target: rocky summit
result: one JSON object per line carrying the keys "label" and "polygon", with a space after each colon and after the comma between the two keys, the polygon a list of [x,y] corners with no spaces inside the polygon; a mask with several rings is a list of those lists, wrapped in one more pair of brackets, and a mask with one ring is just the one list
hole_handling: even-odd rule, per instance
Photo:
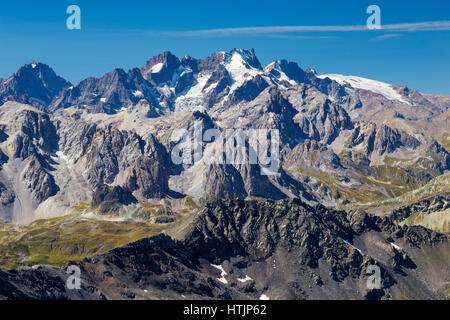
{"label": "rocky summit", "polygon": [[[262,66],[254,50],[234,49],[228,52],[216,52],[203,59],[186,56],[180,59],[168,51],[151,58],[141,66],[127,71],[119,69],[72,84],[59,76],[49,66],[35,61],[22,67],[7,79],[0,79],[0,257],[0,297],[8,299],[260,299],[448,299],[450,200],[450,96],[425,94],[400,85],[394,85],[355,76],[320,73],[283,59]],[[66,285],[68,265],[79,266],[82,277],[81,290],[69,290]],[[382,284],[376,289],[368,289],[369,266],[378,266]],[[240,131],[250,134],[241,140],[244,152],[237,147]],[[254,144],[255,134],[271,143],[266,144],[259,140]]]}

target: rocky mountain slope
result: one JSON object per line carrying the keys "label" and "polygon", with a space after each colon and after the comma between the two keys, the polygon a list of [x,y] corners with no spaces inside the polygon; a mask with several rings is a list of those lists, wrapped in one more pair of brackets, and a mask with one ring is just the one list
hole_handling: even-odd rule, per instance
{"label": "rocky mountain slope", "polygon": [[[81,271],[81,290],[69,290],[66,285],[67,275],[64,268],[46,266],[5,272],[0,270],[0,298],[9,299],[235,299],[443,299],[448,295],[449,271],[450,266],[448,237],[421,227],[398,226],[389,218],[381,218],[359,212],[349,213],[327,209],[321,205],[312,207],[299,200],[267,201],[215,200],[206,204],[204,208],[177,223],[164,234],[144,239],[114,250],[69,265],[77,265]],[[381,289],[367,289],[368,270],[369,265],[378,265],[381,271]]]}

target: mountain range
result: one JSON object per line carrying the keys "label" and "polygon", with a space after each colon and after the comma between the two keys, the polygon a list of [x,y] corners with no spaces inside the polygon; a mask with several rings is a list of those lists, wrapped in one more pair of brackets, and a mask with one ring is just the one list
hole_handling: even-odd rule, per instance
{"label": "mountain range", "polygon": [[[75,248],[81,268],[89,275],[84,280],[88,289],[75,295],[58,286],[49,293],[48,289],[26,289],[28,278],[63,279],[64,270],[59,269],[71,256],[54,266],[0,273],[4,297],[88,298],[181,298],[180,294],[193,298],[256,298],[264,294],[274,298],[336,298],[342,289],[352,298],[441,298],[446,296],[444,282],[435,280],[437,267],[448,270],[450,263],[446,254],[431,266],[423,261],[448,250],[450,183],[450,96],[425,94],[402,85],[393,85],[361,77],[318,73],[313,69],[303,70],[297,63],[281,60],[262,66],[253,50],[234,49],[228,52],[217,52],[202,60],[187,56],[180,59],[168,51],[153,57],[142,67],[129,70],[116,69],[99,78],[88,78],[75,84],[61,78],[48,65],[33,62],[22,67],[9,78],[0,80],[0,220],[5,231],[10,223],[22,225],[21,236],[48,231],[40,221],[59,226],[68,224],[66,217],[88,225],[110,221],[121,223],[149,223],[162,226],[165,233],[109,251],[102,248]],[[182,140],[176,130],[184,129],[192,141],[199,127],[203,130],[279,130],[279,168],[276,174],[265,175],[263,163],[173,163],[173,151]],[[366,278],[362,270],[375,261],[382,265],[386,280],[383,290],[371,294],[364,291],[360,281]],[[252,278],[250,282],[209,281],[219,265],[225,274]],[[116,256],[122,257],[122,264],[149,271],[140,279],[117,266]],[[9,266],[31,266],[33,248],[29,248]],[[209,155],[221,142],[216,140],[199,144],[204,154]],[[36,261],[49,263],[53,253],[48,251]],[[408,294],[408,282],[400,277],[406,277],[418,290]],[[116,295],[119,278],[127,285]],[[399,240],[403,249],[395,249],[394,238]],[[272,260],[282,265],[271,271]],[[268,273],[271,277],[259,279],[258,273]],[[13,281],[18,275],[24,279],[20,284]],[[11,239],[0,239],[5,246]],[[148,248],[155,250],[149,259]],[[139,287],[150,286],[145,293]]]}

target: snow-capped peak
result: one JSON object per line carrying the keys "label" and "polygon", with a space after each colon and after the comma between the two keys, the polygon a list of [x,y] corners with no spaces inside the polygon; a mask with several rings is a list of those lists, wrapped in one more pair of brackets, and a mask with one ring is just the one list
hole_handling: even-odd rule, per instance
{"label": "snow-capped peak", "polygon": [[233,49],[230,53],[226,53],[224,59],[224,65],[227,70],[231,76],[235,83],[235,86],[239,86],[249,78],[262,74],[263,72],[258,65],[260,62],[253,60],[252,53],[241,49]]}
{"label": "snow-capped peak", "polygon": [[254,69],[262,70],[262,66],[257,58],[253,49],[248,50],[240,49],[233,49],[228,53],[224,53],[224,58],[225,64],[229,59],[234,57],[239,56],[242,61],[248,66]]}
{"label": "snow-capped peak", "polygon": [[339,74],[322,74],[316,76],[321,79],[328,78],[333,80],[342,85],[349,86],[356,89],[361,89],[371,91],[375,93],[379,94],[390,100],[396,100],[409,105],[409,102],[405,100],[403,96],[396,91],[391,84],[369,79],[356,76],[347,76]]}

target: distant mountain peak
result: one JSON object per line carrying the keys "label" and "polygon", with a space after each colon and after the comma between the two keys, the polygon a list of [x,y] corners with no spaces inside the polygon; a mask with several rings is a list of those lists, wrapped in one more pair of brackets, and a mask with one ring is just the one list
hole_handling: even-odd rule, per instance
{"label": "distant mountain peak", "polygon": [[167,51],[151,58],[141,70],[143,77],[148,80],[153,82],[158,83],[166,82],[171,80],[174,72],[181,64],[180,60],[174,55],[171,52]]}
{"label": "distant mountain peak", "polygon": [[270,74],[276,78],[290,82],[305,83],[308,78],[306,72],[299,67],[297,63],[288,61],[284,59],[282,59],[273,62],[264,68],[265,72]]}
{"label": "distant mountain peak", "polygon": [[4,102],[11,100],[23,103],[27,103],[39,107],[46,107],[51,103],[53,99],[61,93],[63,89],[68,87],[72,84],[56,74],[52,68],[45,64],[34,61],[24,65],[15,73],[7,79],[2,82],[0,86],[0,101]]}

